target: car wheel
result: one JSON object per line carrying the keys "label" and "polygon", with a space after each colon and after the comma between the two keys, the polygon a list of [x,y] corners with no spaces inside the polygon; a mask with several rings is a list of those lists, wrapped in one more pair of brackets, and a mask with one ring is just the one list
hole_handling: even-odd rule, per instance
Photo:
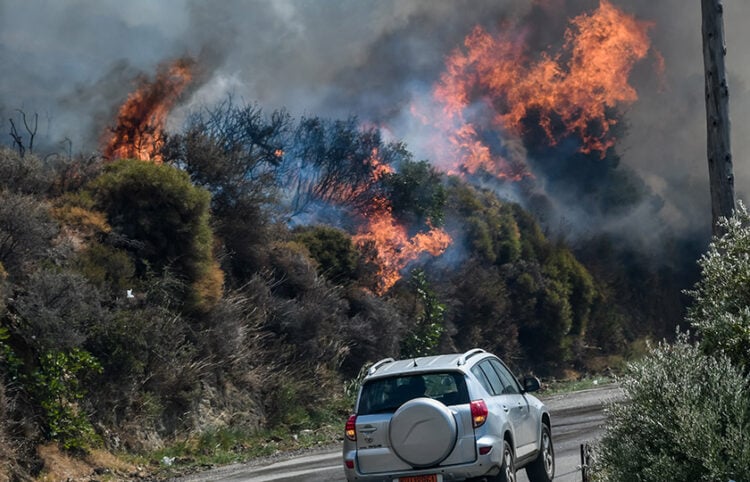
{"label": "car wheel", "polygon": [[554,476],[555,469],[554,448],[549,427],[543,423],[542,431],[541,449],[536,459],[531,464],[526,467],[527,476],[531,482],[551,482]]}
{"label": "car wheel", "polygon": [[513,450],[511,446],[507,440],[505,440],[503,446],[503,463],[501,467],[500,472],[496,477],[488,477],[485,479],[489,482],[516,482],[516,474]]}

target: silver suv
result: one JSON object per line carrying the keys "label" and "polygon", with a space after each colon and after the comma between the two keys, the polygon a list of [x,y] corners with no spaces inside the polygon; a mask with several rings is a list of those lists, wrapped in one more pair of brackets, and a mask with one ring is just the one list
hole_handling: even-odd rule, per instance
{"label": "silver suv", "polygon": [[343,452],[345,473],[348,481],[440,482],[473,479],[492,481],[514,482],[517,468],[524,467],[531,482],[550,482],[554,476],[555,465],[548,410],[543,403],[529,393],[539,389],[539,381],[532,377],[525,378],[522,386],[499,358],[481,349],[474,349],[462,354],[450,354],[395,361],[391,357],[375,363],[368,371],[360,388],[355,410],[346,423]]}

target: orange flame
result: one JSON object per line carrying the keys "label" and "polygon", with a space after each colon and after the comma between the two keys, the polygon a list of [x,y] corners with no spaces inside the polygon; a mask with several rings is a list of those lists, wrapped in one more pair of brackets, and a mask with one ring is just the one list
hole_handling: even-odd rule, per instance
{"label": "orange flame", "polygon": [[371,177],[366,182],[346,184],[338,182],[332,185],[322,194],[324,198],[336,203],[345,204],[350,201],[357,199],[366,194],[369,189],[378,181],[386,175],[394,172],[393,168],[389,165],[382,162],[377,148],[373,148],[370,155],[363,163],[370,166],[371,172]]}
{"label": "orange flame", "polygon": [[153,81],[142,79],[137,90],[130,94],[119,110],[116,124],[105,141],[104,154],[108,159],[129,158],[162,162],[160,151],[164,143],[164,129],[168,114],[192,78],[193,61],[186,59],[179,59],[170,65],[160,67]]}
{"label": "orange flame", "polygon": [[[398,224],[392,213],[392,208],[389,201],[382,197],[375,197],[365,215],[366,223],[361,227],[353,238],[354,243],[359,246],[371,243],[376,252],[376,262],[378,266],[379,285],[376,290],[378,294],[385,294],[401,277],[401,271],[412,261],[416,260],[425,251],[433,256],[438,256],[444,252],[452,242],[451,238],[443,229],[431,228],[427,233],[417,233],[414,237],[409,237],[405,226]],[[382,162],[377,149],[373,149],[371,156],[367,161],[373,168],[372,175],[373,182],[382,179],[385,175],[395,172],[391,166]]]}
{"label": "orange flame", "polygon": [[539,117],[538,121],[552,146],[563,136],[575,133],[581,140],[583,153],[599,152],[602,158],[616,141],[610,130],[618,121],[610,116],[611,110],[621,105],[629,105],[637,100],[637,92],[627,81],[634,65],[650,53],[648,31],[653,25],[649,22],[640,21],[618,9],[607,0],[600,0],[599,7],[590,14],[582,14],[572,20],[565,34],[563,49],[554,55],[544,52],[535,62],[529,58],[515,31],[494,37],[479,26],[465,39],[464,49],[457,49],[446,59],[446,68],[432,94],[442,108],[440,119],[434,124],[449,138],[452,148],[444,155],[454,157],[453,169],[473,173],[481,169],[500,178],[517,180],[529,174],[502,156],[493,153],[480,135],[482,128],[467,120],[476,116],[476,108],[490,113],[484,128],[520,136],[523,132],[523,122],[533,113]]}
{"label": "orange flame", "polygon": [[367,225],[360,229],[359,233],[352,238],[356,245],[372,243],[377,253],[379,284],[376,291],[381,295],[388,291],[401,277],[401,271],[412,261],[416,260],[424,251],[434,256],[439,256],[450,246],[452,239],[443,229],[431,228],[427,233],[418,233],[410,238],[405,227],[397,223],[392,214],[390,205],[386,199],[378,198],[374,200],[372,212],[368,218]]}

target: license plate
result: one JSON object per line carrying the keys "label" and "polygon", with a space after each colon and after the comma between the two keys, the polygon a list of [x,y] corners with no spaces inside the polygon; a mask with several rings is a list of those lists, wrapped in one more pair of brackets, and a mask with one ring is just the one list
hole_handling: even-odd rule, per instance
{"label": "license plate", "polygon": [[430,474],[426,475],[419,475],[413,476],[401,477],[396,481],[401,482],[441,482],[442,479],[443,478],[436,474]]}

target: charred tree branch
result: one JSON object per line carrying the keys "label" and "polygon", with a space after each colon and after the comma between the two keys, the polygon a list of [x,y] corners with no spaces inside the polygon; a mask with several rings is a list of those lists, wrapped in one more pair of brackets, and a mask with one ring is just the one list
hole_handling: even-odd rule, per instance
{"label": "charred tree branch", "polygon": [[19,133],[15,123],[12,118],[9,119],[11,127],[10,134],[13,139],[14,144],[17,146],[20,158],[24,158],[27,149],[30,154],[33,154],[33,147],[34,141],[38,128],[38,113],[34,113],[33,129],[31,125],[30,125],[25,112],[19,109],[15,110],[21,114],[22,121],[25,129],[29,137],[28,147],[24,142],[23,136]]}
{"label": "charred tree branch", "polygon": [[11,117],[9,120],[11,126],[10,135],[13,139],[14,143],[17,147],[20,157],[23,158],[25,154],[25,147],[23,142],[23,138],[18,132],[14,122]]}

